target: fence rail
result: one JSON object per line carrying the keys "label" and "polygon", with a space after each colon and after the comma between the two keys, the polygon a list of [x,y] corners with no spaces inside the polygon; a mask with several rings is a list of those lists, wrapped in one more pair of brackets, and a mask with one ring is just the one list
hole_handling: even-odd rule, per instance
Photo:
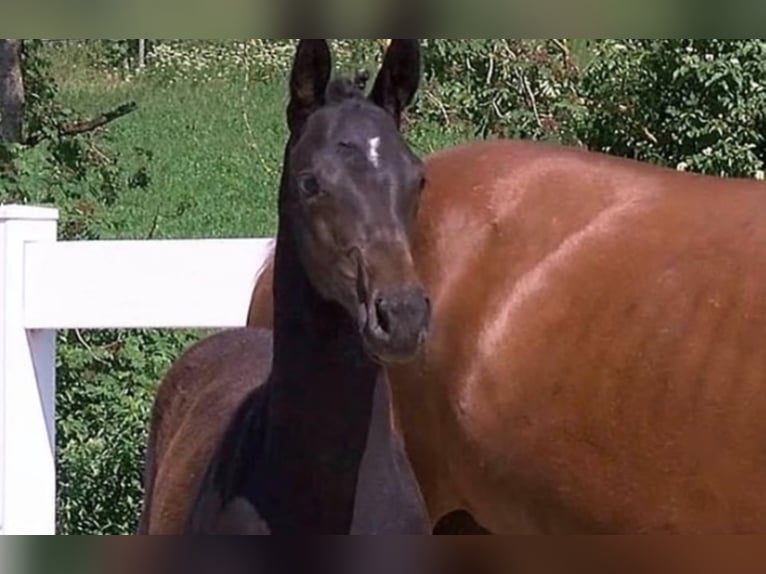
{"label": "fence rail", "polygon": [[171,241],[107,241],[57,242],[57,210],[22,206],[0,206],[0,534],[28,535],[55,534],[56,471],[55,466],[55,331],[62,329],[165,328],[227,328],[245,325],[250,295],[259,271],[273,246],[272,239],[239,239]]}

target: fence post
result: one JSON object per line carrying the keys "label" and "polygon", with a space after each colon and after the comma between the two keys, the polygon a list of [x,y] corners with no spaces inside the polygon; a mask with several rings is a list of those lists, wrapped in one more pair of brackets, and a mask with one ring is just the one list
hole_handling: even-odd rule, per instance
{"label": "fence post", "polygon": [[55,534],[56,491],[55,442],[55,331],[26,331],[24,320],[25,245],[30,242],[56,240],[58,211],[53,209],[20,206],[0,206],[0,534],[33,535]]}
{"label": "fence post", "polygon": [[138,70],[141,71],[145,69],[146,63],[146,39],[138,39]]}

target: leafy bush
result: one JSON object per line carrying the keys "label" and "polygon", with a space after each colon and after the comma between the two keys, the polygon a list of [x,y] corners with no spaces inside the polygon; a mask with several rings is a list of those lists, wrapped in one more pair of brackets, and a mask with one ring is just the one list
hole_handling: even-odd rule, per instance
{"label": "leafy bush", "polygon": [[156,387],[170,364],[194,339],[193,334],[150,331],[133,332],[101,331],[91,333],[67,332],[60,337],[57,365],[58,393],[58,419],[57,424],[59,456],[58,477],[58,533],[63,534],[125,534],[134,532],[141,507],[144,460],[143,456],[150,410]]}
{"label": "leafy bush", "polygon": [[449,40],[424,40],[426,80],[419,110],[424,118],[449,124],[456,122],[470,125],[477,135],[516,138],[550,139],[571,143],[576,141],[573,131],[575,117],[582,111],[576,88],[579,70],[572,49],[566,41],[552,40],[528,41],[507,39]]}
{"label": "leafy bush", "polygon": [[597,44],[594,63],[583,76],[580,90],[587,102],[588,114],[579,130],[581,137],[590,147],[619,155],[709,174],[752,177],[762,174],[766,152],[766,43],[762,40],[606,40]]}
{"label": "leafy bush", "polygon": [[19,143],[0,143],[9,166],[0,172],[0,203],[27,203],[56,205],[61,211],[60,236],[64,239],[98,238],[109,224],[108,209],[122,193],[141,192],[149,183],[149,162],[151,154],[141,147],[119,155],[109,148],[108,136],[94,132],[80,134],[75,136],[65,135],[65,127],[80,118],[74,112],[60,105],[57,86],[51,79],[48,62],[42,42],[27,40],[24,44],[22,59],[24,84],[26,88],[26,103],[24,113],[24,141]]}
{"label": "leafy bush", "polygon": [[760,40],[604,40],[590,42],[569,40],[438,40],[425,40],[427,81],[419,110],[423,118],[469,125],[477,135],[552,140],[681,169],[726,176],[762,177],[766,155],[766,41]]}

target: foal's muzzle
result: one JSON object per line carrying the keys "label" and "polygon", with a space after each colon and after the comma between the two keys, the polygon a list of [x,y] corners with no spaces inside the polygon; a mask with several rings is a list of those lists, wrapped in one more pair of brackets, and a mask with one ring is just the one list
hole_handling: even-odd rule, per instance
{"label": "foal's muzzle", "polygon": [[418,286],[401,289],[374,292],[367,305],[367,320],[362,333],[367,348],[375,358],[385,363],[396,363],[407,362],[413,359],[425,342],[430,327],[431,317],[431,302],[425,290]]}

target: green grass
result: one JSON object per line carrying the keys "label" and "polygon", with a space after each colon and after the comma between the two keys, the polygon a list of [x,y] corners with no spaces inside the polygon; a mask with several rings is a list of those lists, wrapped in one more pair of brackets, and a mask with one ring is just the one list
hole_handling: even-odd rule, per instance
{"label": "green grass", "polygon": [[153,156],[150,168],[151,183],[148,189],[125,195],[115,207],[113,215],[118,223],[116,234],[120,237],[145,238],[156,222],[155,237],[201,237],[262,236],[272,234],[275,228],[275,202],[279,167],[285,135],[282,118],[284,88],[280,82],[252,84],[248,86],[222,83],[164,86],[140,81],[94,85],[62,84],[62,98],[67,105],[85,114],[95,113],[128,100],[135,100],[139,105],[138,111],[113,123],[109,135],[113,149],[120,153],[132,153],[138,148],[147,149]]}
{"label": "green grass", "polygon": [[[105,110],[131,99],[139,104],[138,111],[113,123],[109,135],[113,148],[119,153],[131,154],[139,147],[152,153],[151,183],[148,189],[124,195],[113,209],[116,237],[144,239],[154,229],[152,236],[160,238],[249,237],[273,235],[276,225],[276,194],[286,133],[284,118],[286,86],[283,80],[249,83],[215,82],[194,85],[181,83],[165,84],[139,78],[129,82],[93,78],[91,74],[85,82],[73,75],[61,77],[61,97],[66,105],[86,115]],[[460,133],[444,130],[442,126],[415,123],[408,135],[419,153],[428,153],[464,139]]]}

